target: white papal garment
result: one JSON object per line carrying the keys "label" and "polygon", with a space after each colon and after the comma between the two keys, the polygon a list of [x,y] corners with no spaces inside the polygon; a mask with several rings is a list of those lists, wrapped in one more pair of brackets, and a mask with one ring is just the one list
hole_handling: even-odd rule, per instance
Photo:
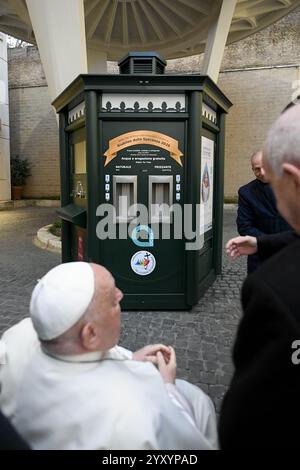
{"label": "white papal garment", "polygon": [[2,412],[10,419],[14,416],[16,403],[16,392],[25,370],[33,353],[38,349],[40,344],[30,318],[25,318],[17,324],[5,331],[0,340],[0,407]]}
{"label": "white papal garment", "polygon": [[34,449],[160,449],[211,449],[217,447],[216,421],[212,402],[201,390],[186,382],[180,381],[175,385],[165,385],[155,366],[148,362],[139,362],[131,360],[131,352],[116,346],[107,353],[91,353],[70,357],[52,357],[39,350],[35,352],[23,376],[23,380],[18,390],[16,414],[13,422],[19,432]]}

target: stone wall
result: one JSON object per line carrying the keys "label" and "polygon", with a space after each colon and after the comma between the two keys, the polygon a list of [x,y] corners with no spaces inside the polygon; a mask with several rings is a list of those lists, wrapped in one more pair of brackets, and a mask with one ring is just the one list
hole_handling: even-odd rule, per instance
{"label": "stone wall", "polygon": [[[238,187],[253,178],[250,168],[249,159],[253,151],[261,147],[269,127],[284,107],[292,98],[295,82],[299,77],[300,51],[300,8],[278,22],[248,38],[226,47],[218,84],[234,105],[231,109],[226,123],[225,182],[225,197],[233,200],[236,196]],[[57,195],[59,191],[59,171],[58,130],[54,111],[50,105],[44,73],[40,61],[37,49],[33,47],[9,50],[9,70],[11,129],[11,150],[13,155],[18,153],[29,158],[33,166],[33,175],[28,181],[25,196],[37,197]],[[200,73],[203,55],[168,61],[166,73]],[[108,73],[119,73],[115,62],[108,62]]]}
{"label": "stone wall", "polygon": [[225,165],[225,195],[229,198],[236,196],[238,187],[253,178],[249,163],[249,156],[263,144],[267,131],[284,107],[291,101],[299,75],[300,53],[299,45],[300,41],[300,9],[297,10],[271,26],[242,41],[238,42],[227,47],[224,56],[218,84],[234,104],[227,119]]}
{"label": "stone wall", "polygon": [[10,121],[11,129],[11,154],[29,158],[32,169],[32,176],[28,178],[24,193],[24,197],[38,198],[60,196],[59,165],[58,126],[55,112],[51,105],[46,80],[37,49],[33,47],[8,49],[9,65],[8,73],[9,78]]}
{"label": "stone wall", "polygon": [[8,76],[7,51],[6,36],[0,32],[0,201],[9,200],[11,196],[10,173],[10,146],[9,141],[10,137],[9,120],[8,91]]}
{"label": "stone wall", "polygon": [[[222,90],[233,103],[226,121],[225,181],[225,198],[232,200],[236,198],[238,188],[253,178],[249,162],[251,154],[262,146],[268,129],[285,106],[291,101],[299,77],[300,54],[300,8],[271,26],[243,40],[226,47],[222,63],[218,84]],[[201,70],[203,54],[195,56],[168,61],[167,73],[194,73]]]}
{"label": "stone wall", "polygon": [[221,73],[219,80],[219,86],[234,104],[226,120],[225,180],[225,197],[229,200],[233,200],[237,195],[237,191],[239,187],[254,178],[250,165],[250,158],[254,151],[262,147],[264,141],[269,128],[276,118],[291,99],[291,83],[297,79],[297,67],[284,67],[283,68],[263,69]]}

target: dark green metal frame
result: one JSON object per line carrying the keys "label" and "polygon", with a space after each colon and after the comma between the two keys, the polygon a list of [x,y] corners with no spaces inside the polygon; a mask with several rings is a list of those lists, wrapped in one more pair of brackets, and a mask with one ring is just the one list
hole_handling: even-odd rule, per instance
{"label": "dark green metal frame", "polygon": [[[62,262],[72,261],[72,224],[87,229],[87,251],[86,260],[102,263],[104,243],[100,243],[96,236],[96,209],[104,200],[104,188],[99,183],[104,177],[98,164],[99,150],[102,146],[101,122],[109,120],[139,121],[146,120],[184,120],[186,124],[185,174],[188,183],[185,193],[185,203],[193,204],[193,230],[196,230],[196,206],[200,201],[200,171],[195,171],[199,166],[201,155],[201,135],[208,130],[215,138],[215,159],[213,229],[205,238],[204,248],[199,252],[187,251],[185,256],[186,298],[184,305],[173,305],[170,301],[170,308],[188,308],[195,304],[206,289],[221,272],[222,264],[222,236],[223,214],[225,115],[232,104],[209,77],[200,75],[152,75],[148,76],[130,75],[79,75],[53,103],[60,116],[61,191],[62,208],[58,212],[63,221],[62,226]],[[188,102],[187,113],[141,113],[101,112],[101,92],[146,93],[158,93],[163,94],[185,92]],[[70,196],[70,170],[68,153],[70,145],[70,134],[84,126],[86,130],[88,210],[73,205]],[[67,123],[68,112],[78,104],[83,98],[85,102],[85,116],[71,124]],[[217,125],[201,115],[203,101],[217,110]],[[212,267],[203,275],[199,261],[200,256],[207,256],[207,263]],[[157,304],[144,306],[148,309],[157,308]],[[166,303],[162,308],[166,309]]]}

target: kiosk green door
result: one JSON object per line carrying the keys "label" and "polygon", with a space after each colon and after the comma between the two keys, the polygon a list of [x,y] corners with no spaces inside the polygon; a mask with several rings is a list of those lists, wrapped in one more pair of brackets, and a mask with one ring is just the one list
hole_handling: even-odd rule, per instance
{"label": "kiosk green door", "polygon": [[[184,238],[182,234],[182,224],[185,184],[184,177],[185,159],[185,121],[140,122],[108,121],[101,122],[101,132],[103,146],[100,158],[100,172],[106,203],[114,208],[113,222],[109,228],[115,231],[115,239],[110,238],[99,240],[101,262],[114,273],[117,285],[126,292],[123,307],[128,308],[141,306],[145,303],[155,308],[175,309],[185,307],[185,289]],[[98,239],[104,228],[104,218],[97,227]],[[175,212],[169,210],[170,206],[175,206]]]}

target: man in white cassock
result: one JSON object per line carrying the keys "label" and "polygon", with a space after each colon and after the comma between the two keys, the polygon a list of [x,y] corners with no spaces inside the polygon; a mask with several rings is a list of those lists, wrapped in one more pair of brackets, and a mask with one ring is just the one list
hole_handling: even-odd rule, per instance
{"label": "man in white cassock", "polygon": [[30,305],[30,312],[33,325],[41,344],[32,354],[17,390],[16,409],[13,421],[16,428],[33,449],[173,449],[217,449],[216,417],[211,400],[197,387],[184,381],[176,380],[176,361],[174,349],[160,344],[147,346],[133,353],[117,345],[120,333],[120,304],[123,294],[116,286],[112,275],[102,266],[80,262],[74,262],[57,266],[46,274],[38,283],[33,292]]}

